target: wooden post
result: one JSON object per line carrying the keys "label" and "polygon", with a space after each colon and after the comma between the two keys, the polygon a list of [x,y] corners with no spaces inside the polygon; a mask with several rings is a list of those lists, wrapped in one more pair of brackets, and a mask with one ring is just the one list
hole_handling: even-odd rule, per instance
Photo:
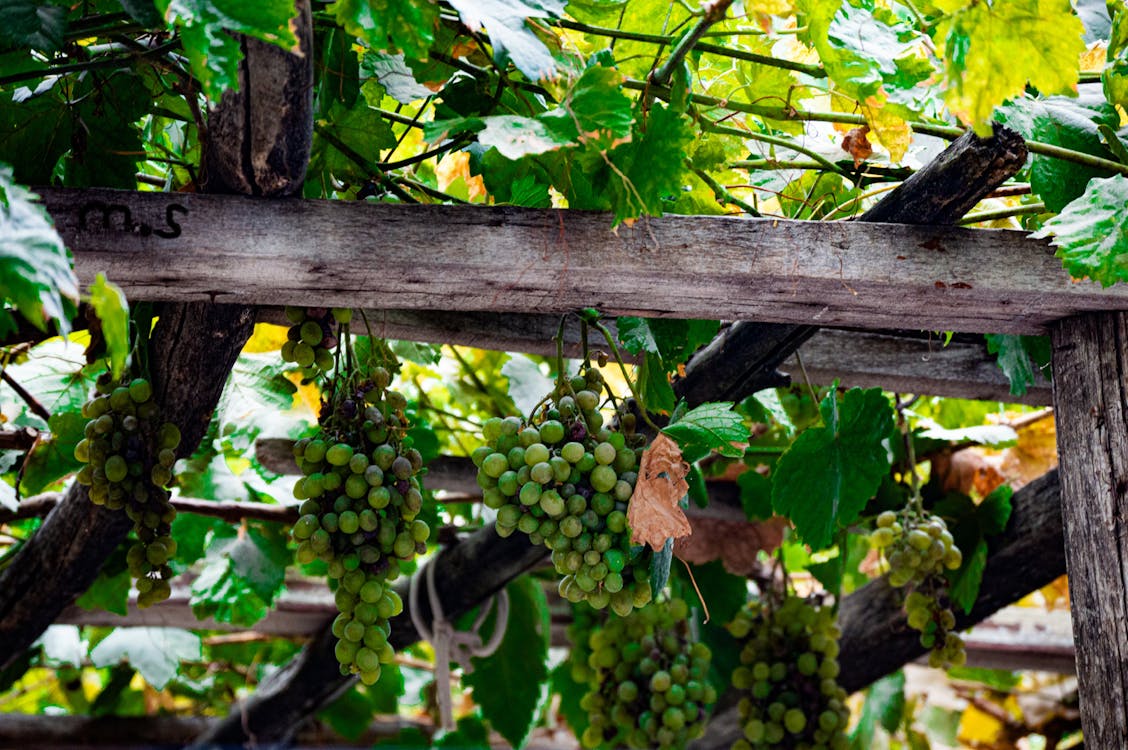
{"label": "wooden post", "polygon": [[1103,750],[1128,747],[1128,549],[1125,544],[1128,525],[1128,313],[1105,313],[1079,316],[1061,321],[1052,331],[1054,404],[1056,412],[1066,552],[1080,694],[1080,707],[1086,747]]}

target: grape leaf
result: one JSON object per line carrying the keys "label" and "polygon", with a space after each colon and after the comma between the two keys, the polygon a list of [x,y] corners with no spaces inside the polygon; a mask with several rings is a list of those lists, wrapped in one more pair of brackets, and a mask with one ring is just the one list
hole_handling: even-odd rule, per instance
{"label": "grape leaf", "polygon": [[99,319],[110,362],[110,369],[115,380],[120,378],[130,352],[129,325],[129,308],[124,293],[115,285],[107,281],[103,273],[98,273],[90,289],[91,305]]}
{"label": "grape leaf", "polygon": [[158,9],[170,24],[179,25],[182,43],[192,71],[207,96],[216,102],[224,90],[238,87],[238,65],[242,55],[239,40],[231,34],[244,34],[297,52],[298,42],[290,24],[295,12],[293,0],[257,0],[253,2],[239,2],[235,0],[155,0]]}
{"label": "grape leaf", "polygon": [[[988,353],[997,355],[997,363],[1010,382],[1010,394],[1022,397],[1027,391],[1027,387],[1038,381],[1039,372],[1049,372],[1048,367],[1043,367],[1041,361],[1036,365],[1032,358],[1032,354],[1041,354],[1045,337],[1024,336],[1009,334],[985,334]],[[1047,356],[1044,364],[1049,365]]]}
{"label": "grape leaf", "polygon": [[87,610],[103,610],[123,616],[128,614],[128,597],[132,582],[128,569],[123,564],[120,570],[109,575],[105,568],[100,572],[91,585],[75,602],[77,606]]}
{"label": "grape leaf", "polygon": [[381,665],[381,676],[371,687],[358,683],[316,714],[317,718],[325,722],[341,735],[355,744],[370,726],[374,714],[386,713],[395,714],[399,698],[404,693],[404,680],[402,672],[396,664]]}
{"label": "grape leaf", "polygon": [[1021,94],[1028,82],[1045,95],[1074,93],[1078,79],[1080,54],[1085,50],[1082,24],[1068,4],[1059,0],[997,0],[992,3],[972,3],[938,22],[935,39],[943,40],[944,52],[945,101],[952,112],[984,138],[991,135],[990,117],[995,107],[1011,97]]}
{"label": "grape leaf", "polygon": [[1052,244],[1058,247],[1057,256],[1062,259],[1065,269],[1075,278],[1090,278],[1106,287],[1118,281],[1128,280],[1128,224],[1124,220],[1124,206],[1128,204],[1128,177],[1117,175],[1112,177],[1091,180],[1083,195],[1066,206],[1059,215],[1052,218],[1032,236],[1036,238],[1053,237]]}
{"label": "grape leaf", "polygon": [[551,52],[527,24],[527,18],[554,18],[562,15],[566,3],[562,0],[450,0],[450,4],[458,13],[463,24],[472,31],[481,31],[484,26],[493,47],[495,60],[502,69],[510,61],[531,80],[550,78],[555,74],[556,64]]}
{"label": "grape leaf", "polygon": [[576,737],[581,736],[589,724],[589,713],[580,707],[581,698],[587,691],[587,686],[577,682],[572,676],[570,663],[566,660],[557,665],[552,671],[550,681],[550,691],[560,697],[558,711]]}
{"label": "grape leaf", "polygon": [[609,180],[609,191],[615,224],[645,214],[659,217],[663,212],[663,201],[680,190],[686,171],[686,154],[694,139],[694,130],[688,117],[676,107],[655,103],[652,107],[648,118],[640,122],[637,117],[630,142],[619,146],[612,151],[610,157],[615,169]]}
{"label": "grape leaf", "polygon": [[81,468],[81,464],[74,456],[75,445],[83,438],[87,421],[78,411],[55,411],[48,421],[49,436],[36,442],[24,463],[20,487],[24,495],[32,495],[43,491],[51,484]]}
{"label": "grape leaf", "polygon": [[1013,489],[1007,485],[1001,485],[989,494],[978,506],[977,514],[982,532],[986,536],[995,536],[1004,532],[1012,512],[1011,500],[1013,495]]}
{"label": "grape leaf", "polygon": [[[532,579],[526,576],[512,581],[506,588],[509,598],[509,614],[504,637],[497,651],[492,656],[472,659],[473,671],[463,676],[463,684],[474,690],[474,698],[492,727],[514,747],[521,747],[534,723],[542,689],[548,680],[549,610],[543,589]],[[483,627],[483,640],[487,639],[496,618],[492,614]]]}
{"label": "grape leaf", "polygon": [[82,668],[88,648],[81,636],[77,626],[61,625],[50,625],[36,641],[32,647],[40,646],[43,650],[44,659],[48,666],[56,667],[67,665]]}
{"label": "grape leaf", "polygon": [[[1102,142],[1099,131],[1099,125],[1116,126],[1119,118],[1114,109],[1097,96],[1091,101],[1069,99],[1062,97],[1050,97],[1027,105],[1032,115],[1031,132],[1023,134],[1035,140],[1111,160],[1114,156]],[[1042,198],[1049,212],[1060,212],[1067,204],[1082,195],[1090,179],[1111,176],[1110,171],[1036,154],[1032,159],[1030,178],[1032,190]]]}
{"label": "grape leaf", "polygon": [[766,519],[772,517],[771,492],[771,479],[751,469],[742,472],[737,478],[737,484],[740,490],[741,504],[747,517],[751,520],[760,519]]}
{"label": "grape leaf", "polygon": [[964,613],[970,613],[978,596],[986,563],[988,551],[988,546],[985,539],[981,538],[975,543],[974,549],[969,553],[964,550],[964,559],[960,568],[949,575],[950,584],[949,595],[952,602],[963,609]]}
{"label": "grape leaf", "polygon": [[886,676],[874,683],[867,689],[865,700],[857,723],[850,735],[851,747],[857,750],[870,750],[874,745],[874,733],[879,724],[891,733],[900,726],[905,706],[905,677],[903,671],[899,670],[893,674]]}
{"label": "grape leaf", "polygon": [[[415,101],[426,98],[433,93],[430,89],[416,81],[413,72],[407,65],[403,54],[392,54],[367,52],[360,63],[360,69],[365,78],[375,78],[391,97],[402,104],[410,104]],[[375,106],[377,102],[370,102]]]}
{"label": "grape leaf", "polygon": [[1113,19],[1106,56],[1107,63],[1102,75],[1103,92],[1109,103],[1128,109],[1128,6],[1122,4]]}
{"label": "grape leaf", "polygon": [[838,525],[847,525],[856,519],[867,501],[872,497],[890,466],[889,454],[884,444],[892,429],[892,409],[878,388],[863,390],[855,388],[848,391],[840,404],[833,392],[819,405],[825,426],[810,428],[803,432],[779,459],[773,474],[772,503],[775,511],[790,518],[802,538],[816,551],[830,545]]}
{"label": "grape leaf", "polygon": [[949,429],[936,425],[915,433],[913,437],[959,444],[964,443],[975,443],[997,448],[1011,447],[1018,441],[1018,434],[1014,429],[1006,425],[979,425],[954,429]]}
{"label": "grape leaf", "polygon": [[202,657],[202,643],[199,636],[189,631],[177,628],[153,627],[117,627],[90,651],[90,658],[95,667],[111,666],[126,659],[148,683],[159,691],[179,672],[180,661],[199,661]]}
{"label": "grape leaf", "polygon": [[524,414],[531,413],[534,407],[542,401],[546,394],[551,392],[555,384],[552,378],[544,374],[537,363],[525,355],[513,354],[501,368],[501,374],[508,379],[508,393],[518,411]]}
{"label": "grape leaf", "polygon": [[266,615],[267,609],[284,588],[285,570],[293,558],[287,547],[287,536],[278,529],[264,524],[248,526],[237,534],[230,526],[216,526],[209,542],[205,566],[192,585],[190,604],[197,618],[214,617],[217,621],[241,625],[252,625]]}
{"label": "grape leaf", "polygon": [[[375,163],[381,150],[391,148],[395,145],[396,139],[388,122],[362,98],[358,98],[350,109],[335,104],[314,138],[312,147],[310,168],[311,176],[324,183],[331,183],[330,174],[338,180],[360,184],[374,177],[367,164]],[[362,162],[358,164],[357,155]]]}
{"label": "grape leaf", "polygon": [[132,19],[145,26],[151,28],[159,27],[163,25],[163,17],[156,7],[154,0],[120,0],[122,7],[129,15]]}
{"label": "grape leaf", "polygon": [[[34,200],[38,197],[13,181],[11,168],[0,164],[0,302],[10,303],[29,321],[42,330],[46,330],[48,321],[54,321],[62,333],[70,332],[69,314],[78,300],[78,284],[72,268],[70,256],[45,209]],[[4,328],[4,319],[10,320],[8,312],[0,310],[0,328]]]}
{"label": "grape leaf", "polygon": [[435,30],[439,21],[439,5],[432,0],[398,0],[394,2],[376,3],[371,0],[338,0],[326,8],[348,32],[366,41],[374,51],[402,52],[407,59],[424,61],[435,38]]}
{"label": "grape leaf", "polygon": [[6,0],[0,7],[0,49],[9,48],[30,48],[46,52],[54,52],[62,47],[66,28],[66,9],[55,2],[40,2],[36,0]]}
{"label": "grape leaf", "polygon": [[659,355],[647,351],[636,371],[636,384],[647,410],[652,412],[669,413],[675,408],[677,401],[662,359]]}
{"label": "grape leaf", "polygon": [[732,444],[736,442],[743,443],[749,440],[749,433],[742,416],[733,410],[733,402],[711,402],[700,405],[682,416],[676,421],[663,429],[663,433],[675,439],[684,449],[689,446],[701,445],[726,456],[739,457],[743,455],[743,449]]}

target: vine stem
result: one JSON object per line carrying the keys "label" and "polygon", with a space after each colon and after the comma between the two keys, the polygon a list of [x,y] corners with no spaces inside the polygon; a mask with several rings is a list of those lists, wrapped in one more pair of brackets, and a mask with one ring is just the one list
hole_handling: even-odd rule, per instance
{"label": "vine stem", "polygon": [[51,413],[29,392],[21,385],[5,370],[0,370],[0,378],[13,389],[16,393],[27,405],[30,410],[45,421],[50,419]]}
{"label": "vine stem", "polygon": [[703,5],[703,14],[701,18],[688,34],[684,35],[674,48],[669,57],[661,66],[650,74],[649,80],[652,84],[660,86],[668,85],[677,67],[681,65],[687,55],[701,39],[711,26],[723,19],[733,0],[714,0]]}
{"label": "vine stem", "polygon": [[894,394],[896,405],[897,424],[902,434],[905,449],[912,492],[912,496],[910,502],[915,512],[919,516],[923,514],[923,498],[922,500],[920,478],[916,470],[916,461],[915,448],[905,414],[905,410],[917,400],[917,396],[910,396],[902,401],[900,394]]}
{"label": "vine stem", "polygon": [[694,173],[712,190],[718,202],[731,204],[738,207],[750,215],[757,218],[761,217],[761,213],[754,207],[736,196],[706,172],[701,169],[693,169]]}
{"label": "vine stem", "polygon": [[966,214],[957,224],[963,225],[1008,218],[1021,215],[1046,213],[1047,209],[1044,203],[1039,202],[1018,206],[1014,206]]}
{"label": "vine stem", "polygon": [[[824,122],[861,125],[868,124],[864,116],[850,113],[808,111],[780,106],[759,105],[691,93],[689,97],[693,103],[784,121]],[[1128,166],[1112,160],[1034,140],[1024,140],[1029,152],[1109,171],[1128,176]],[[940,125],[913,121],[904,121],[915,133],[953,140],[964,134],[966,129],[959,126]],[[646,92],[666,102],[672,94],[668,88],[655,86],[645,81],[626,79],[622,85],[627,89]]]}
{"label": "vine stem", "polygon": [[607,343],[634,398],[639,407],[640,413],[646,423],[657,432],[661,431],[660,427],[652,420],[646,408],[645,403],[628,372],[625,363],[610,331],[600,322],[593,320],[588,323],[602,334]]}
{"label": "vine stem", "polygon": [[712,125],[707,128],[709,132],[739,137],[755,141],[766,143],[788,149],[808,156],[823,168],[854,182],[853,175],[814,150],[784,138],[717,125]]}

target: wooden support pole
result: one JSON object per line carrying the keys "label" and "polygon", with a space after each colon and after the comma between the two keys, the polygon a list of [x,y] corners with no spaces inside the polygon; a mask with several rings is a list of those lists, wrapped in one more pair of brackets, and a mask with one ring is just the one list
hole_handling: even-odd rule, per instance
{"label": "wooden support pole", "polygon": [[1128,316],[1122,312],[1081,316],[1063,321],[1052,330],[1053,358],[1053,382],[1062,490],[1062,507],[1080,696],[1080,707],[1086,747],[1102,750],[1128,747],[1128,526]]}

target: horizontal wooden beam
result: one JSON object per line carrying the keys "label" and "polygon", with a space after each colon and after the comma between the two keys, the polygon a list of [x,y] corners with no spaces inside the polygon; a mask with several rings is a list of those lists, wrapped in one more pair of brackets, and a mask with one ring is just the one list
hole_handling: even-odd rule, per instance
{"label": "horizontal wooden beam", "polygon": [[103,271],[133,299],[405,309],[561,313],[589,307],[611,314],[762,321],[871,329],[904,328],[982,332],[1042,333],[1049,323],[1082,311],[1128,310],[1128,289],[1070,280],[1049,246],[1017,232],[850,222],[811,222],[723,217],[665,216],[613,229],[607,214],[505,207],[411,206],[333,201],[270,201],[230,196],[43,189],[44,200],[76,260],[77,273],[84,282]]}

